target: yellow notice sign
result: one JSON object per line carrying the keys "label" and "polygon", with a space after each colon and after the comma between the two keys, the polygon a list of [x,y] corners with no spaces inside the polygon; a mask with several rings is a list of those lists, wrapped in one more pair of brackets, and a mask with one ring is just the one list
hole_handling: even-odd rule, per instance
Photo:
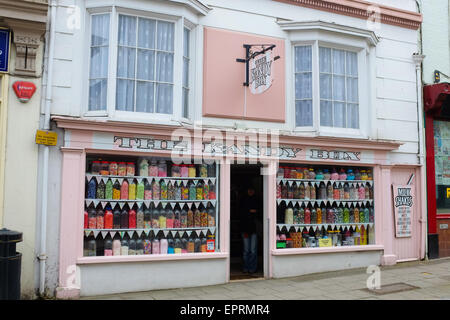
{"label": "yellow notice sign", "polygon": [[332,242],[331,238],[327,238],[325,239],[319,239],[319,247],[330,247],[332,246]]}
{"label": "yellow notice sign", "polygon": [[36,144],[47,145],[51,146],[55,146],[57,143],[57,134],[56,132],[40,130],[37,130],[36,137]]}

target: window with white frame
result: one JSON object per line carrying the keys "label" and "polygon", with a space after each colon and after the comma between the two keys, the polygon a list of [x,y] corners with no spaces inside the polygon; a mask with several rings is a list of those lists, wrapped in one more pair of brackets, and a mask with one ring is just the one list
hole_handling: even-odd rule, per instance
{"label": "window with white frame", "polygon": [[107,106],[107,94],[108,72],[109,40],[109,32],[110,14],[98,14],[96,15],[92,15],[91,22],[90,53],[89,91],[89,100],[88,104],[91,111],[106,110]]}
{"label": "window with white frame", "polygon": [[183,115],[184,119],[189,117],[189,76],[190,54],[190,31],[188,28],[184,28],[184,32],[183,34],[184,38],[183,45],[183,82],[182,97]]}
{"label": "window with white frame", "polygon": [[[163,19],[137,15],[125,14],[119,12],[114,19],[110,18],[115,14],[91,14],[91,21],[90,62],[89,77],[88,111],[99,111],[114,110],[122,112],[172,115],[176,113],[187,118],[189,114],[189,93],[190,87],[189,80],[190,54],[189,47],[191,42],[189,29],[185,28],[183,33],[177,34],[177,22]],[[182,41],[183,52],[175,53],[176,41]],[[177,86],[174,74],[183,72],[183,78]],[[175,59],[180,59],[180,70],[176,71],[176,63]],[[179,101],[180,106],[174,106],[174,100]],[[111,59],[111,67],[107,64]],[[109,25],[114,22],[112,29]],[[115,33],[112,37],[110,31]]]}
{"label": "window with white frame", "polygon": [[[338,49],[322,46],[318,46],[318,54],[313,55],[313,45],[300,45],[294,47],[295,65],[295,117],[296,127],[312,127],[314,122],[313,115],[313,84],[317,83],[319,95],[319,123],[321,127],[345,128],[352,129],[359,129],[358,74],[358,57],[356,52]],[[312,71],[314,63],[318,63],[319,67],[317,74]]]}

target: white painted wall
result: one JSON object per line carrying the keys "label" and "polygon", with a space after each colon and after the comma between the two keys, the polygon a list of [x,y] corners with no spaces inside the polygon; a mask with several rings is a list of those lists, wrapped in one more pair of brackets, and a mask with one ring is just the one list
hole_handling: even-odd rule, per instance
{"label": "white painted wall", "polygon": [[[370,265],[380,265],[382,251],[367,251],[363,252],[339,253],[299,255],[293,255],[273,256],[273,277],[276,278],[291,277],[314,273],[357,268],[366,267]],[[361,284],[361,288],[365,288],[365,282]]]}
{"label": "white painted wall", "polygon": [[[21,274],[21,290],[22,298],[26,299],[34,297],[35,282],[35,275],[34,270],[37,250],[36,241],[36,213],[38,158],[38,146],[35,142],[36,131],[39,127],[39,114],[40,100],[42,91],[41,78],[30,78],[11,76],[8,88],[8,100],[7,104],[8,112],[7,121],[5,173],[4,190],[3,227],[23,233],[23,241],[17,244],[17,251],[22,253]],[[13,83],[17,81],[29,81],[34,83],[37,89],[32,98],[26,103],[20,102],[12,88]],[[36,57],[36,69],[40,70],[42,66],[42,54],[43,42],[41,44]],[[14,66],[14,56],[9,65]]]}
{"label": "white painted wall", "polygon": [[[450,4],[449,0],[438,0],[430,1],[422,0],[423,22],[423,37],[422,41],[423,45],[423,54],[426,55],[423,64],[423,78],[424,84],[430,84],[434,83],[434,70],[438,70],[450,76]],[[441,75],[441,82],[450,82],[450,78],[447,78]]]}
{"label": "white painted wall", "polygon": [[[416,92],[415,85],[415,68],[411,56],[417,49],[418,31],[383,24],[375,32],[380,41],[375,49],[375,54],[368,59],[369,68],[373,65],[374,74],[367,80],[368,87],[366,91],[360,90],[361,94],[369,95],[369,102],[360,106],[362,111],[367,110],[368,122],[361,121],[367,131],[370,139],[398,140],[406,144],[391,157],[393,161],[400,162],[417,163],[416,153],[418,148]],[[289,34],[281,29],[276,19],[283,19],[297,21],[322,21],[360,28],[367,30],[368,26],[365,20],[268,0],[227,1],[217,0],[203,1],[213,9],[205,16],[198,16],[186,9],[181,10],[175,6],[163,7],[159,1],[126,1],[127,6],[140,10],[170,13],[172,9],[175,15],[185,14],[189,19],[200,25],[196,33],[198,39],[197,44],[198,61],[195,65],[196,75],[191,92],[193,93],[194,119],[213,126],[232,126],[236,123],[243,124],[248,127],[259,127],[276,128],[290,132],[293,128],[293,122],[289,120],[284,124],[250,121],[239,121],[227,119],[201,118],[202,94],[202,65],[201,61],[202,41],[201,26],[215,27],[289,39]],[[64,0],[58,9],[56,35],[54,90],[52,113],[60,115],[82,116],[86,110],[87,96],[87,67],[89,55],[86,7],[106,5],[109,1]],[[379,0],[374,2],[403,9],[416,10],[415,0],[388,1]],[[287,87],[287,120],[293,117],[293,92],[289,81]],[[292,67],[291,61],[286,61],[288,70]],[[288,39],[286,49],[290,50],[290,44]],[[289,60],[291,55],[287,52],[285,58]],[[71,9],[74,5],[78,7],[79,11]]]}
{"label": "white painted wall", "polygon": [[85,296],[118,293],[143,291],[172,288],[179,288],[211,285],[223,283],[227,282],[226,273],[228,266],[226,259],[219,259],[191,260],[175,261],[162,261],[135,263],[100,264],[80,265],[81,283],[81,290],[80,295]]}

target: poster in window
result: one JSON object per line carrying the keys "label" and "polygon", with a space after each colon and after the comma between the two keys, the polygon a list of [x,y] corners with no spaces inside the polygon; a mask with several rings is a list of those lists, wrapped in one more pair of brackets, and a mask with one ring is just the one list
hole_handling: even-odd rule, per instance
{"label": "poster in window", "polygon": [[413,210],[414,197],[413,192],[413,185],[393,185],[393,196],[395,224],[395,234],[397,238],[406,237],[411,237],[411,233]]}

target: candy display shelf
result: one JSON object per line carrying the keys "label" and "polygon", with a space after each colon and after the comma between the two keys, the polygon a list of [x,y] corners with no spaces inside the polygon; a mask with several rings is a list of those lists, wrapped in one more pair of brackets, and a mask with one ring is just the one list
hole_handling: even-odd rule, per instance
{"label": "candy display shelf", "polygon": [[358,226],[373,227],[374,223],[333,223],[313,224],[289,224],[277,223],[277,227],[281,230],[285,227],[289,230],[292,227],[296,228],[298,227],[302,228],[304,227],[311,228],[311,227],[315,230],[320,227],[325,227],[325,229],[327,229],[329,225],[333,230],[335,226],[336,228],[342,227],[347,227]]}
{"label": "candy display shelf", "polygon": [[310,200],[304,199],[277,199],[277,203],[279,204],[283,202],[284,202],[288,204],[289,202],[293,203],[297,203],[301,204],[305,203],[310,204],[317,204],[319,205],[323,203],[326,205],[328,202],[331,206],[334,202],[338,205],[343,204],[359,204],[361,203],[367,205],[367,204],[372,205],[373,203],[373,199],[347,199],[343,200],[327,199],[314,199]]}
{"label": "candy display shelf", "polygon": [[88,207],[91,203],[96,202],[101,203],[99,202],[118,203],[142,203],[146,204],[153,203],[186,203],[192,203],[196,204],[196,203],[200,204],[203,202],[208,202],[210,203],[214,206],[216,206],[216,199],[191,200],[145,200],[139,199],[131,200],[109,199],[93,199],[87,198],[86,197],[85,202]]}
{"label": "candy display shelf", "polygon": [[84,229],[85,233],[89,232],[132,232],[134,231],[139,232],[143,231],[147,234],[151,231],[158,233],[161,231],[209,231],[212,233],[214,233],[216,227],[209,227],[203,226],[205,227],[201,227],[179,228],[139,228],[111,229]]}
{"label": "candy display shelf", "polygon": [[308,179],[304,179],[286,178],[282,178],[278,177],[277,179],[277,183],[289,181],[298,182],[309,182],[318,184],[322,182],[326,184],[330,183],[328,182],[335,183],[368,183],[369,185],[373,185],[373,180],[328,180]]}
{"label": "candy display shelf", "polygon": [[86,177],[90,180],[90,178],[95,177],[103,178],[108,179],[148,179],[153,180],[151,179],[164,180],[204,180],[202,179],[214,180],[217,178],[215,177],[171,177],[149,176],[128,176],[108,175],[92,174],[86,173]]}

